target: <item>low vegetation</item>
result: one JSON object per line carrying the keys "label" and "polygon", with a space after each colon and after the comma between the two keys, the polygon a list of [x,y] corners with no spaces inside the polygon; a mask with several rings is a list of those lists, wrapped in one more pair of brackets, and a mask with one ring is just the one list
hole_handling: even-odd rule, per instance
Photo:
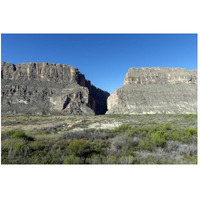
{"label": "low vegetation", "polygon": [[[52,122],[52,124],[45,127],[37,128],[33,127],[29,130],[22,129],[25,125],[24,119],[27,123],[27,117],[22,117],[17,119],[19,124],[23,125],[21,129],[17,129],[16,123],[14,123],[14,118],[9,118],[7,124],[9,124],[9,130],[2,131],[1,136],[1,160],[2,164],[197,164],[197,119],[196,115],[147,115],[143,116],[119,115],[108,115],[110,116],[85,117],[82,121],[80,116],[69,117],[63,116],[53,118],[49,117],[41,117],[41,123],[45,120]],[[90,128],[90,123],[100,123],[104,121],[111,123],[116,121],[122,124],[112,129],[98,129]],[[3,118],[3,128],[6,128],[5,118]],[[13,127],[10,125],[9,120],[13,122]],[[37,127],[39,121],[37,116]],[[31,122],[31,118],[29,118],[29,125]]]}

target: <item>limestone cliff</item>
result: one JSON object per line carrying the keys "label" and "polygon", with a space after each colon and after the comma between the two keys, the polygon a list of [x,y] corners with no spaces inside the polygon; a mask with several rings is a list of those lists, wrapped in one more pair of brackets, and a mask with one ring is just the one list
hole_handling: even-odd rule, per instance
{"label": "limestone cliff", "polygon": [[197,70],[188,70],[181,68],[175,68],[153,67],[149,67],[147,68],[130,68],[128,73],[126,75],[124,82],[124,86],[119,89],[115,90],[113,94],[110,95],[107,101],[108,107],[107,114],[153,114],[157,113],[176,114],[182,114],[197,113]]}
{"label": "limestone cliff", "polygon": [[79,70],[69,65],[46,63],[21,63],[15,66],[15,65],[11,63],[1,62],[1,109],[3,115],[16,114],[33,114],[31,115],[40,114],[104,114],[107,109],[107,105],[106,101],[109,93],[93,86],[89,80],[85,79],[85,76],[78,71]]}

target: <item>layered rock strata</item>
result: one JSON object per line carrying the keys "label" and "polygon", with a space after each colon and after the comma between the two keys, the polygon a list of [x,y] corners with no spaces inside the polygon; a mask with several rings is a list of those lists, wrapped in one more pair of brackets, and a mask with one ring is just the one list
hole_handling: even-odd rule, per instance
{"label": "layered rock strata", "polygon": [[85,79],[84,75],[80,73],[78,69],[68,65],[47,63],[21,63],[15,66],[13,63],[1,62],[1,109],[2,115],[10,115],[15,114],[24,115],[28,114],[32,115],[43,114],[64,114],[68,115],[73,114],[104,114],[107,110],[107,100],[109,93],[93,86],[89,80]]}
{"label": "layered rock strata", "polygon": [[149,68],[130,68],[126,76],[124,81],[124,85],[119,89],[115,90],[113,94],[110,95],[107,101],[108,109],[107,114],[197,114],[197,70],[188,70],[181,68],[147,67]]}

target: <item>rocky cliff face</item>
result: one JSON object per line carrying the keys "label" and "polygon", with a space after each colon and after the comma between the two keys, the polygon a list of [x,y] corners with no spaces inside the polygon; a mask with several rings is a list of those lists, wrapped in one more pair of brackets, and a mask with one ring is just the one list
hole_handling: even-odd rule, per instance
{"label": "rocky cliff face", "polygon": [[119,89],[115,90],[113,94],[109,96],[108,101],[107,99],[108,109],[107,114],[154,114],[158,113],[175,114],[182,114],[197,113],[197,70],[188,70],[180,68],[172,68],[152,67],[150,68],[130,68],[128,73],[126,75],[124,82],[124,86]]}
{"label": "rocky cliff face", "polygon": [[84,75],[80,73],[77,69],[71,66],[61,64],[43,63],[21,63],[15,66],[15,65],[11,63],[1,62],[1,106],[2,114],[39,114],[104,114],[107,110],[107,103],[106,103],[109,93],[93,86],[89,80],[85,79]]}

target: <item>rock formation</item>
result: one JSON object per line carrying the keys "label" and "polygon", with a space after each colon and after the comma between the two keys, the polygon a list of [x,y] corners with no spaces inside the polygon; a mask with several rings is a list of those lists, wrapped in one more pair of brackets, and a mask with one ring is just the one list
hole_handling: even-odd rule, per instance
{"label": "rock formation", "polygon": [[114,93],[109,96],[107,101],[108,109],[107,114],[157,114],[197,114],[197,70],[188,70],[181,68],[174,68],[152,67],[146,68],[130,68],[128,72],[125,77],[124,84],[121,88],[114,91]]}
{"label": "rock formation", "polygon": [[43,63],[21,63],[15,66],[15,65],[11,63],[1,62],[1,109],[2,115],[7,115],[18,114],[24,115],[29,114],[33,115],[42,114],[67,114],[65,115],[74,114],[104,114],[107,110],[107,103],[106,103],[109,93],[93,86],[89,80],[85,79],[84,75],[80,73],[77,69],[71,66],[61,64]]}

